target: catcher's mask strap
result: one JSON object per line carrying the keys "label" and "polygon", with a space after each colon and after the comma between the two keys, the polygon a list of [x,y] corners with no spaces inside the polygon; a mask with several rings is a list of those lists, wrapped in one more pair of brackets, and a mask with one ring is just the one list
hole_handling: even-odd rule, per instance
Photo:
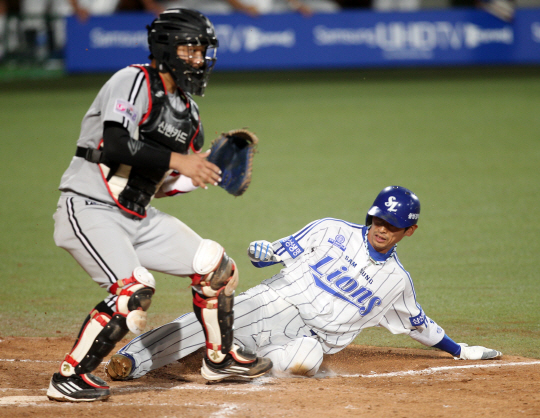
{"label": "catcher's mask strap", "polygon": [[94,163],[99,163],[101,160],[102,152],[101,150],[83,147],[78,146],[75,155],[77,157],[83,158],[88,161]]}

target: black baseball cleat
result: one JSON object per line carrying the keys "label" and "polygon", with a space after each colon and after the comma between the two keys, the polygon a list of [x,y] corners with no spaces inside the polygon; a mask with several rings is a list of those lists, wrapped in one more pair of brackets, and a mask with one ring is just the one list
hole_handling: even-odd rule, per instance
{"label": "black baseball cleat", "polygon": [[69,402],[90,402],[99,400],[102,401],[108,399],[110,395],[110,389],[106,382],[99,378],[89,373],[80,375],[75,374],[70,376],[64,376],[59,373],[55,373],[51,379],[49,387],[47,391],[47,395],[50,400]]}
{"label": "black baseball cleat", "polygon": [[203,365],[201,369],[201,374],[206,380],[213,381],[217,381],[229,378],[246,378],[251,379],[262,376],[271,370],[273,365],[270,359],[263,357],[257,357],[255,353],[248,349],[235,346],[226,356],[222,362],[218,363],[214,363],[206,357],[203,360]]}
{"label": "black baseball cleat", "polygon": [[133,369],[135,363],[133,358],[130,355],[117,353],[113,355],[105,366],[105,370],[108,376],[113,380],[122,381],[129,380],[133,377],[130,376]]}

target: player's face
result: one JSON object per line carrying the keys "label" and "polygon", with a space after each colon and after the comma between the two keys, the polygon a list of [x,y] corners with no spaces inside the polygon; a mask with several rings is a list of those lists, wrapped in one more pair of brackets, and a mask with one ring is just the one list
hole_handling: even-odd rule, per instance
{"label": "player's face", "polygon": [[374,216],[372,219],[372,225],[368,233],[368,240],[375,250],[380,253],[386,253],[395,245],[406,236],[411,236],[417,228],[417,224],[407,228],[398,228],[390,224],[386,221],[380,218]]}
{"label": "player's face", "polygon": [[177,48],[177,54],[179,58],[180,58],[191,66],[197,69],[202,67],[205,61],[206,47],[202,46],[195,46],[179,45]]}

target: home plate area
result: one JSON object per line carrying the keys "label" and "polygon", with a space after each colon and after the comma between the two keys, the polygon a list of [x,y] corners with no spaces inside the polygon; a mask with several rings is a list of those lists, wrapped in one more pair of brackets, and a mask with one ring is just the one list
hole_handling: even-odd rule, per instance
{"label": "home plate area", "polygon": [[110,382],[101,366],[93,373],[110,383],[112,395],[107,401],[86,403],[52,402],[47,399],[46,392],[51,375],[58,369],[60,357],[71,348],[72,340],[68,338],[1,338],[0,343],[0,417],[36,416],[45,418],[62,416],[95,417],[237,417],[339,417],[354,416],[403,417],[477,417],[540,416],[540,360],[505,355],[501,360],[487,361],[457,361],[447,354],[434,350],[373,347],[352,345],[341,352],[325,358],[322,369],[315,378],[266,376],[250,381],[227,380],[208,384],[200,375],[201,353],[197,352],[177,363],[149,373],[140,379],[123,382]]}

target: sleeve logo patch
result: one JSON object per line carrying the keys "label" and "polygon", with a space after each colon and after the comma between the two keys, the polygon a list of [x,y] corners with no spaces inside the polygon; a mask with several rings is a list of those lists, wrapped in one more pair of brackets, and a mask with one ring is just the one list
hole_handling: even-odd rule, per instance
{"label": "sleeve logo patch", "polygon": [[117,99],[115,104],[114,111],[114,112],[119,114],[127,118],[132,122],[135,123],[137,118],[137,114],[132,104],[126,101],[121,99]]}
{"label": "sleeve logo patch", "polygon": [[304,250],[298,243],[293,236],[291,236],[287,238],[280,241],[282,245],[292,258],[294,259],[304,251]]}
{"label": "sleeve logo patch", "polygon": [[424,314],[423,309],[417,316],[409,318],[412,325],[416,327],[421,326],[425,323],[426,319],[425,312]]}

